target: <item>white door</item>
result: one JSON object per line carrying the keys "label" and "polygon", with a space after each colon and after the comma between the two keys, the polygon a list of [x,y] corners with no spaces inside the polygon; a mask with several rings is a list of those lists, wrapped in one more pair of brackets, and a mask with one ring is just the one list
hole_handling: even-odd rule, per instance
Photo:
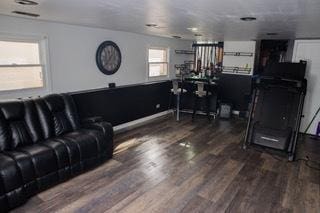
{"label": "white door", "polygon": [[[293,56],[293,62],[298,62],[301,60],[306,60],[307,62],[306,78],[308,82],[307,93],[305,100],[304,110],[303,113],[305,117],[302,120],[300,131],[304,132],[317,110],[320,106],[320,40],[296,40],[295,42]],[[307,133],[312,134],[316,134],[317,125],[320,120],[320,113],[318,115],[312,124]]]}

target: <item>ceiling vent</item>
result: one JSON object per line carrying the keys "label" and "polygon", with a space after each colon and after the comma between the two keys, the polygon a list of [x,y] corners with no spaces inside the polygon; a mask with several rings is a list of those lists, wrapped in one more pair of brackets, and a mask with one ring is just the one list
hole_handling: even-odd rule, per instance
{"label": "ceiling vent", "polygon": [[244,17],[240,18],[240,20],[245,21],[253,21],[257,19],[258,18],[252,17]]}
{"label": "ceiling vent", "polygon": [[181,36],[173,35],[172,37],[177,39],[181,39],[182,37]]}
{"label": "ceiling vent", "polygon": [[28,0],[15,0],[15,3],[23,5],[38,5],[38,3],[34,1]]}
{"label": "ceiling vent", "polygon": [[12,13],[26,16],[33,17],[38,17],[41,15],[37,14],[31,13],[19,11],[12,11]]}
{"label": "ceiling vent", "polygon": [[157,27],[159,25],[152,23],[150,23],[145,25],[148,27]]}

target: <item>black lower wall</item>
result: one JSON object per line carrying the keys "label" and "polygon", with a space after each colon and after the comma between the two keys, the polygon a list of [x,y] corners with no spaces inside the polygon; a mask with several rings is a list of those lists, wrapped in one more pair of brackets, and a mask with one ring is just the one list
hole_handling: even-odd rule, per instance
{"label": "black lower wall", "polygon": [[[163,81],[154,83],[124,86],[111,89],[103,89],[73,93],[71,94],[73,97],[78,109],[81,118],[96,116],[101,116],[113,125],[118,125],[168,110],[171,85],[171,81]],[[160,108],[156,108],[157,104],[159,104]]]}
{"label": "black lower wall", "polygon": [[252,76],[241,75],[227,74],[221,74],[219,82],[219,89],[218,94],[219,92],[218,98],[223,102],[227,102],[232,103],[234,111],[235,110],[242,111],[246,111],[248,110],[248,106],[250,99],[252,83]]}
{"label": "black lower wall", "polygon": [[[124,86],[111,89],[108,88],[96,90],[77,92],[71,94],[75,101],[81,118],[96,116],[101,116],[113,125],[118,125],[168,110],[170,105],[173,106],[174,99],[170,99],[170,90],[172,87],[171,81],[163,81],[161,82],[157,82],[144,84]],[[233,104],[234,110],[247,111],[248,108],[249,96],[251,92],[251,76],[234,75],[222,74],[220,78],[219,85],[213,93],[217,94],[218,99],[222,102],[229,102]],[[185,95],[183,102],[182,107],[189,109],[193,107],[193,102],[192,87],[188,86],[188,95]],[[216,98],[211,105],[212,111],[216,111],[214,106]],[[159,104],[159,109],[155,106]]]}
{"label": "black lower wall", "polygon": [[[236,111],[244,112],[248,110],[249,101],[250,101],[252,82],[252,76],[241,75],[229,74],[220,74],[218,84],[217,86],[211,86],[209,90],[212,94],[211,99],[211,110],[214,111],[216,107],[215,104],[217,102],[231,103],[233,107],[233,110],[238,110]],[[184,86],[188,93],[186,93],[182,99],[182,108],[189,109],[193,108],[193,90],[195,90],[195,86],[193,86],[189,83],[185,83]],[[205,109],[204,106],[199,106],[203,109]]]}

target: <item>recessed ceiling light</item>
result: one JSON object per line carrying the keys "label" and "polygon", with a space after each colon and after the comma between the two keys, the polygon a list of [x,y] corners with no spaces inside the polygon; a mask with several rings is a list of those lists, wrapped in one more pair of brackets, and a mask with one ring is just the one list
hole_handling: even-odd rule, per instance
{"label": "recessed ceiling light", "polygon": [[38,5],[38,3],[34,1],[28,0],[15,0],[15,3],[23,5]]}
{"label": "recessed ceiling light", "polygon": [[272,32],[268,33],[266,33],[266,35],[273,36],[278,35],[278,33]]}
{"label": "recessed ceiling light", "polygon": [[12,11],[12,13],[19,14],[19,15],[23,15],[33,17],[38,17],[41,15],[37,14],[31,13],[19,11]]}
{"label": "recessed ceiling light", "polygon": [[151,23],[145,25],[148,27],[157,27],[157,24]]}
{"label": "recessed ceiling light", "polygon": [[240,19],[240,20],[245,21],[253,21],[257,19],[254,17],[243,17],[241,18]]}
{"label": "recessed ceiling light", "polygon": [[171,37],[174,37],[172,38],[180,39],[183,37],[175,35]]}
{"label": "recessed ceiling light", "polygon": [[198,31],[198,28],[194,27],[190,27],[192,28],[187,28],[189,31],[196,32]]}
{"label": "recessed ceiling light", "polygon": [[195,37],[201,37],[203,35],[201,34],[194,34]]}

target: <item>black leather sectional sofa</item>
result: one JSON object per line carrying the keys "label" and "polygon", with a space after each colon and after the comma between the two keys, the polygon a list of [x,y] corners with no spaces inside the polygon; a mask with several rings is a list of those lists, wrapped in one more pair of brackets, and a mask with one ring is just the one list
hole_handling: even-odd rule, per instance
{"label": "black leather sectional sofa", "polygon": [[66,180],[99,164],[112,157],[113,149],[113,133],[112,126],[98,118],[88,119],[81,121],[71,96],[66,94],[53,94],[41,98],[0,102],[0,211],[5,212],[22,204],[30,197],[34,195],[38,192],[58,183]]}

